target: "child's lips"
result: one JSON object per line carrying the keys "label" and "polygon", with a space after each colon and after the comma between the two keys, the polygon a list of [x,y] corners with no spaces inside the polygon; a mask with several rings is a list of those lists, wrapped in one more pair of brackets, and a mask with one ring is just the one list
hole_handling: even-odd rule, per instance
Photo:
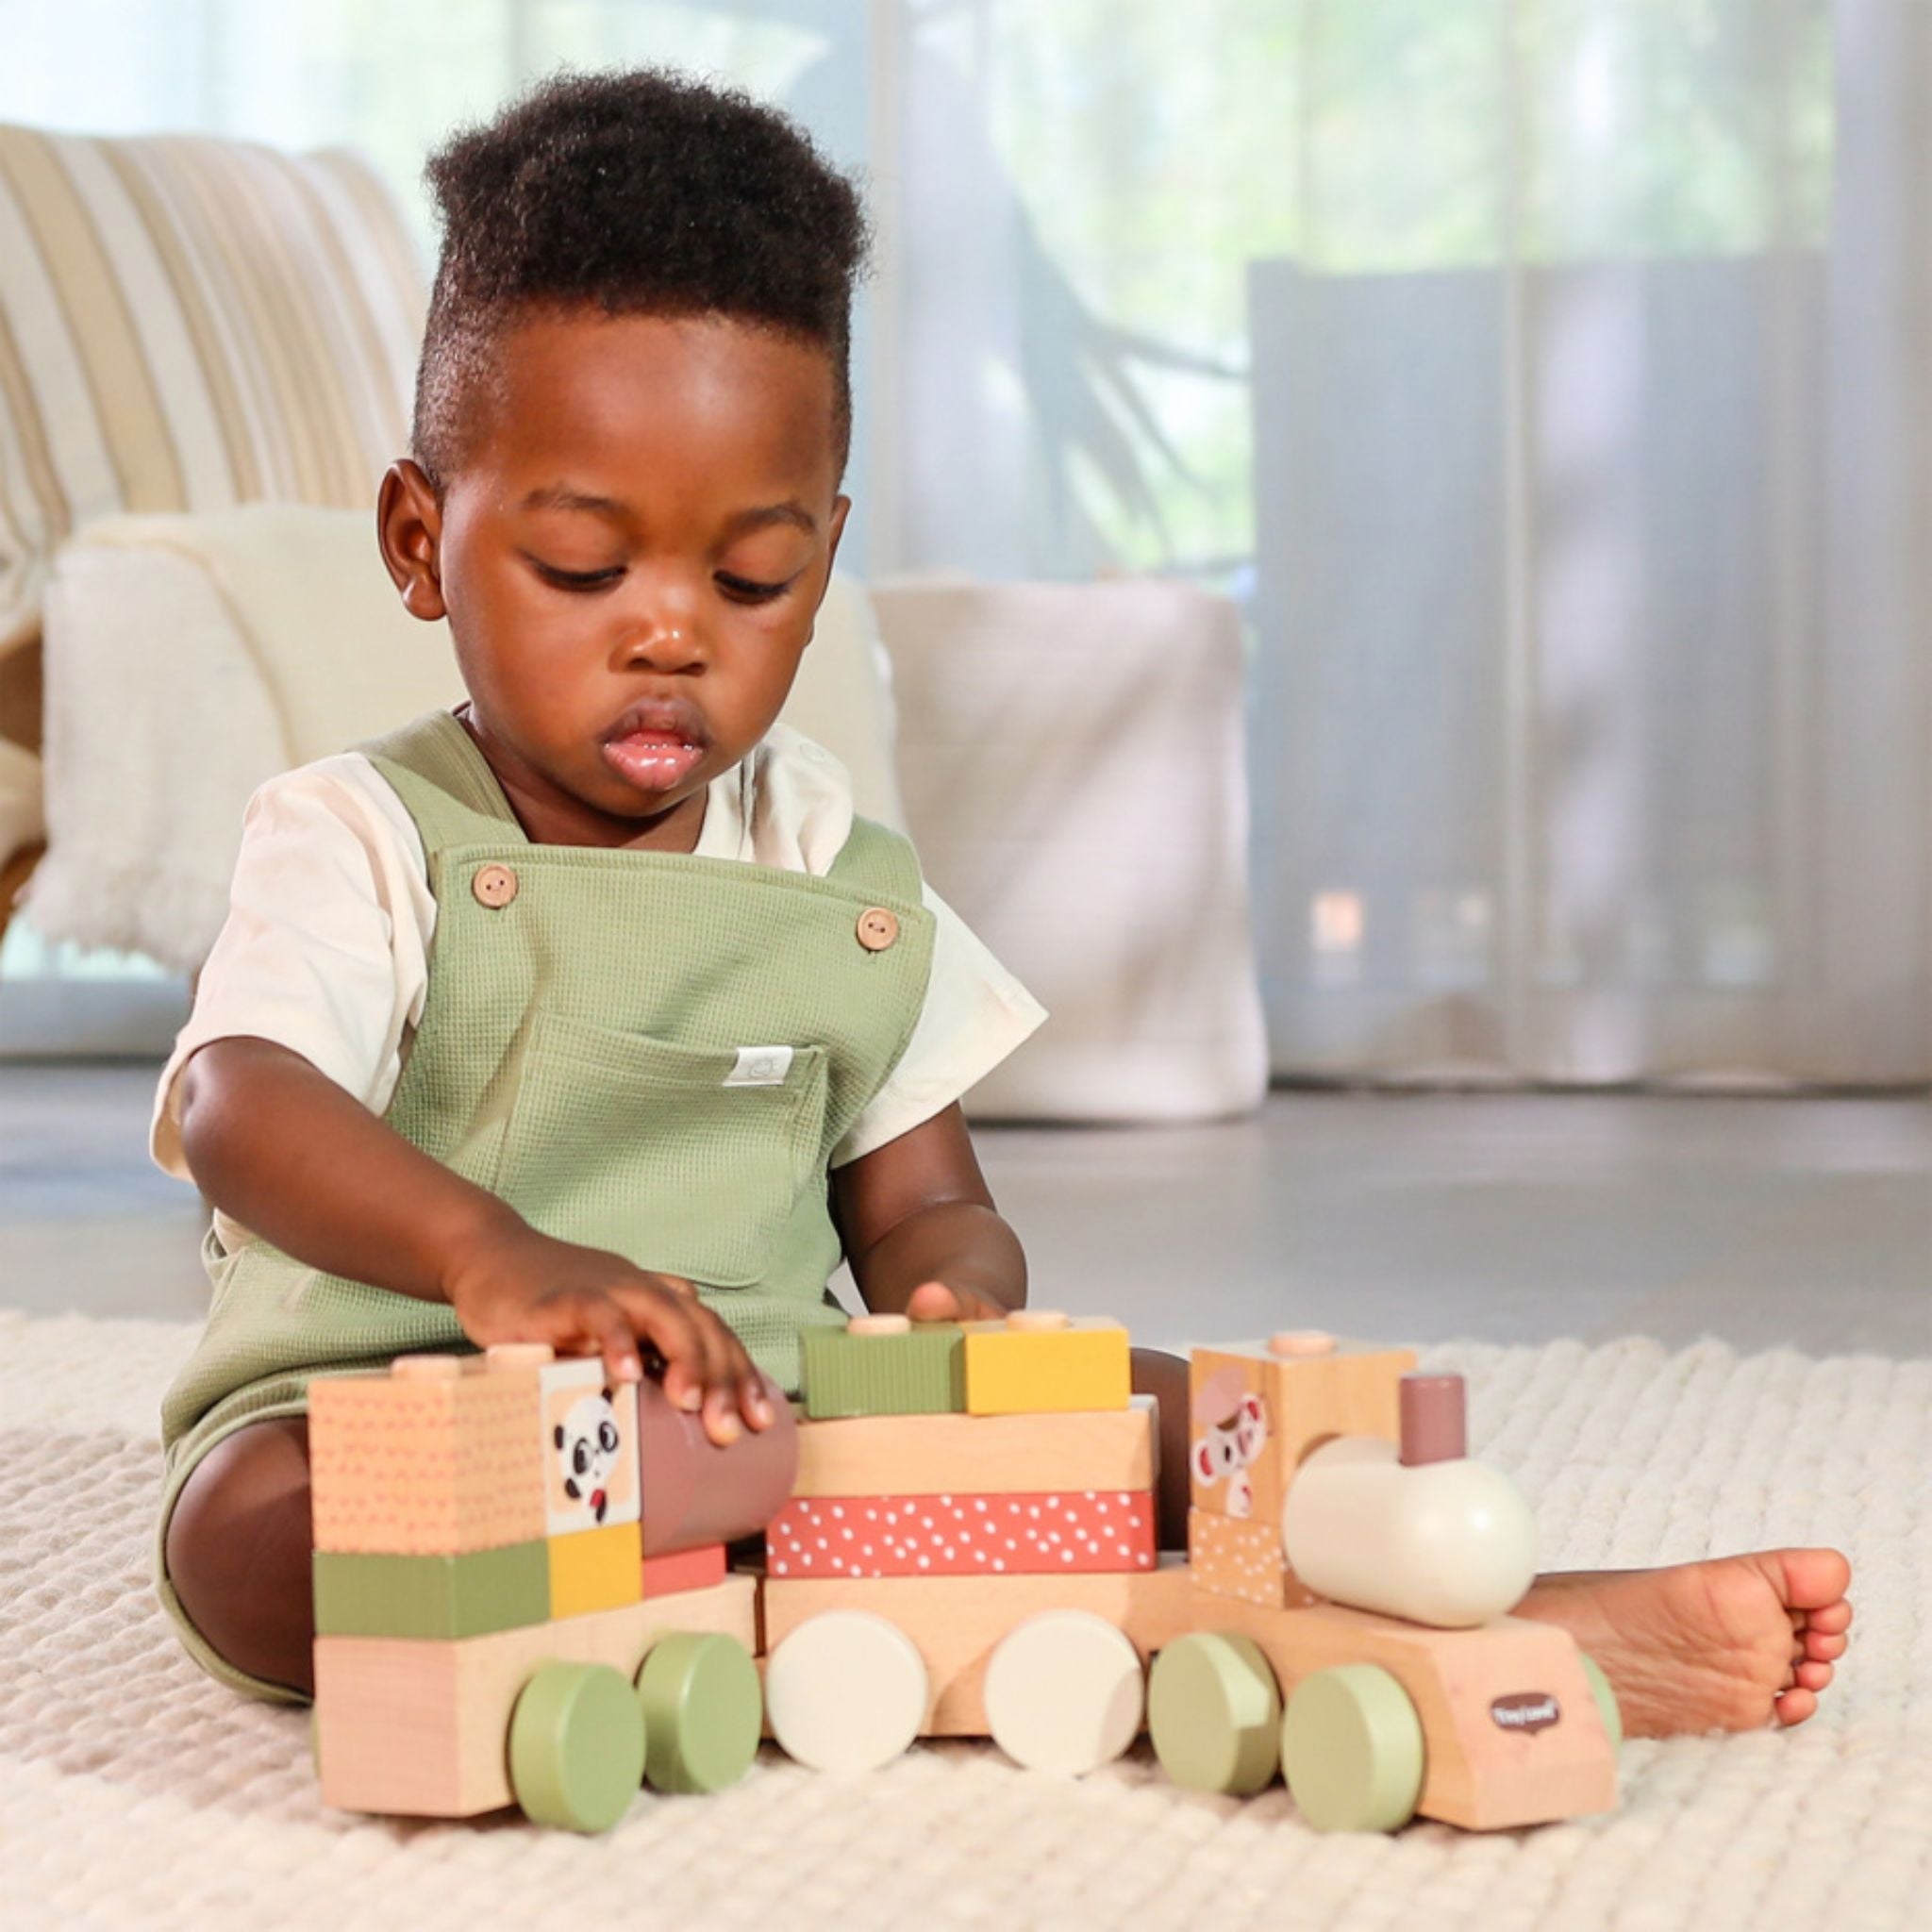
{"label": "child's lips", "polygon": [[704,748],[674,732],[640,730],[605,741],[601,748],[606,762],[621,776],[641,791],[665,791],[681,783],[704,758]]}

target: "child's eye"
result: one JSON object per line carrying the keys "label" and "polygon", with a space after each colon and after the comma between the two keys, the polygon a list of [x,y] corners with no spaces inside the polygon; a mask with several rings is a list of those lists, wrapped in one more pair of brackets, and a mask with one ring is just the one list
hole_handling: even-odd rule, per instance
{"label": "child's eye", "polygon": [[555,587],[575,591],[587,591],[606,588],[621,579],[625,573],[622,565],[592,572],[573,572],[551,565],[531,556],[528,560],[542,579]]}
{"label": "child's eye", "polygon": [[720,572],[715,580],[727,595],[741,602],[770,602],[787,590],[794,579],[788,579],[774,583],[760,582]]}

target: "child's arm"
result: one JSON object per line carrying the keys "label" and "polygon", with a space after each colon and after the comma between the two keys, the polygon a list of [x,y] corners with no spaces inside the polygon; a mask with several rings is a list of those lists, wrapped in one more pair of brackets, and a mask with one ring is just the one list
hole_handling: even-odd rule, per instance
{"label": "child's arm", "polygon": [[706,1428],[719,1441],[737,1436],[739,1414],[756,1429],[772,1420],[762,1382],[735,1335],[697,1302],[688,1281],[638,1269],[617,1255],[553,1239],[533,1229],[500,1198],[466,1181],[416,1147],[302,1057],[264,1039],[226,1036],[196,1051],[180,1074],[182,1147],[196,1182],[225,1213],[308,1265],[422,1299],[447,1302],[473,1341],[543,1341],[564,1352],[601,1352],[613,1377],[636,1381],[641,1372],[636,1338],[650,1341],[666,1360],[666,1391],[685,1408],[703,1407]]}
{"label": "child's arm", "polygon": [[995,1319],[1026,1301],[1026,1266],[1018,1238],[997,1212],[977,1163],[961,1110],[957,1103],[900,1137],[832,1171],[833,1208],[856,1283],[867,1307],[876,1311],[906,1312],[921,1320]]}

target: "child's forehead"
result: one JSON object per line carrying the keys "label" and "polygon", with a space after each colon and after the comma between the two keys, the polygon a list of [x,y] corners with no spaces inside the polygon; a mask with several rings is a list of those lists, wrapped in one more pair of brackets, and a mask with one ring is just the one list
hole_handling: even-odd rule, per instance
{"label": "child's forehead", "polygon": [[592,307],[534,313],[499,331],[488,349],[492,364],[483,383],[487,426],[475,453],[500,469],[536,476],[539,489],[579,475],[585,465],[650,474],[671,461],[688,475],[695,464],[710,474],[741,472],[746,481],[800,483],[837,467],[834,373],[829,353],[807,339],[720,315],[608,315]]}

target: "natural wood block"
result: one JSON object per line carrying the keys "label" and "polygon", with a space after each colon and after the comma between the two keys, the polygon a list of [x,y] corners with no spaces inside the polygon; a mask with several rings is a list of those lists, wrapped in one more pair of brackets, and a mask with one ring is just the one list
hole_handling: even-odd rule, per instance
{"label": "natural wood block", "polygon": [[987,1416],[1116,1410],[1127,1408],[1132,1396],[1129,1332],[1118,1323],[1103,1320],[1070,1321],[1058,1327],[1020,1325],[1012,1319],[1005,1323],[972,1323],[964,1327],[965,1407],[970,1414]]}
{"label": "natural wood block", "polygon": [[1294,1607],[1318,1601],[1312,1593],[1301,1586],[1288,1570],[1278,1527],[1257,1518],[1233,1518],[1197,1509],[1189,1510],[1189,1558],[1196,1585],[1204,1591],[1278,1607]]}
{"label": "natural wood block", "polygon": [[551,1616],[564,1618],[612,1608],[641,1600],[642,1561],[640,1524],[634,1520],[548,1539]]}
{"label": "natural wood block", "polygon": [[[963,1493],[799,1499],[790,1503],[766,1527],[768,1569],[774,1576],[834,1576],[1062,1574],[1152,1569],[1156,1558],[1158,1510],[1150,1491],[1088,1491],[995,1494]],[[970,1463],[959,1466],[976,1477],[978,1472]]]}
{"label": "natural wood block", "polygon": [[631,1677],[659,1637],[671,1631],[716,1631],[733,1637],[749,1650],[757,1648],[756,1579],[733,1574],[713,1587],[576,1618],[454,1641],[327,1636],[315,1644],[317,1744],[324,1803],[348,1810],[461,1818],[511,1803],[505,1749],[515,1696],[541,1663],[550,1658],[607,1663]]}
{"label": "natural wood block", "polygon": [[423,1556],[317,1551],[313,1558],[315,1626],[319,1634],[424,1639],[459,1639],[548,1620],[552,1616],[551,1568],[544,1541],[452,1556]]}
{"label": "natural wood block", "polygon": [[713,1544],[660,1557],[643,1557],[640,1575],[641,1594],[646,1598],[710,1588],[725,1575],[725,1550],[723,1544]]}
{"label": "natural wood block", "polygon": [[792,1493],[799,1498],[877,1494],[925,1495],[948,1493],[969,1480],[975,1494],[1051,1491],[1144,1491],[1156,1481],[1156,1418],[1151,1398],[1138,1398],[1129,1408],[1084,1413],[1000,1416],[939,1415],[802,1421],[798,1427],[798,1464]]}
{"label": "natural wood block", "polygon": [[[1310,1673],[1344,1663],[1377,1663],[1397,1678],[1415,1705],[1424,1731],[1425,1765],[1418,1814],[1472,1829],[1511,1829],[1610,1809],[1617,1802],[1617,1759],[1574,1641],[1559,1627],[1506,1617],[1472,1630],[1437,1630],[1329,1604],[1278,1612],[1228,1598],[1203,1596],[1198,1627],[1248,1635],[1270,1659],[1286,1694]],[[1545,1701],[1557,1720],[1532,1730],[1521,1719],[1526,1706],[1540,1716]]]}
{"label": "natural wood block", "polygon": [[453,1555],[527,1542],[547,1534],[539,1441],[539,1388],[535,1374],[485,1374],[482,1357],[469,1357],[454,1377],[426,1380],[380,1373],[318,1376],[308,1386],[308,1421],[314,1543],[317,1550],[405,1555]]}
{"label": "natural wood block", "polygon": [[818,1419],[956,1412],[963,1408],[962,1332],[957,1324],[914,1324],[897,1331],[867,1332],[862,1329],[807,1329],[802,1336],[804,1405],[808,1415]]}
{"label": "natural wood block", "polygon": [[1339,1342],[1325,1352],[1283,1357],[1262,1342],[1192,1350],[1191,1363],[1190,1470],[1193,1508],[1225,1516],[1252,1518],[1279,1529],[1286,1491],[1306,1454],[1332,1436],[1365,1435],[1399,1439],[1400,1378],[1416,1365],[1413,1352]]}

